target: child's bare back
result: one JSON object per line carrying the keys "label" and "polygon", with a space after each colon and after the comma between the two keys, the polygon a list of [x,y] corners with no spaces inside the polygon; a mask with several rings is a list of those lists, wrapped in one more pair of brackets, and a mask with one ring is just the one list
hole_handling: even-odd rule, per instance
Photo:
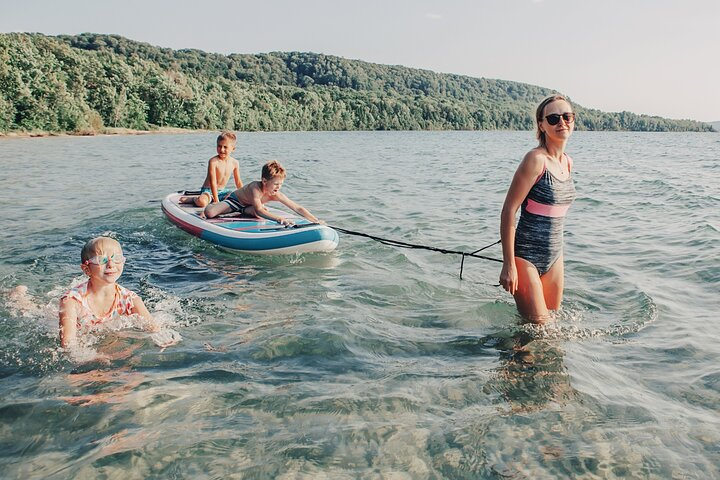
{"label": "child's bare back", "polygon": [[263,184],[259,181],[253,181],[240,189],[236,190],[234,194],[240,203],[247,205],[255,205],[255,199],[259,198],[261,204],[265,204],[271,201],[278,201],[277,196],[263,191]]}

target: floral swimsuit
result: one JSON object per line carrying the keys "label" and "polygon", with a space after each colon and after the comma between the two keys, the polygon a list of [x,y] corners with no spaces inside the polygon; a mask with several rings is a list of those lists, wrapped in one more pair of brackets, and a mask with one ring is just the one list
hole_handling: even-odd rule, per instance
{"label": "floral swimsuit", "polygon": [[80,309],[78,313],[77,328],[91,328],[111,318],[115,315],[130,315],[134,313],[133,299],[137,297],[135,293],[125,288],[115,284],[116,291],[114,304],[110,310],[103,316],[99,318],[92,310],[88,302],[87,293],[88,282],[87,281],[72,288],[64,294],[62,298],[69,298],[74,300],[80,305]]}

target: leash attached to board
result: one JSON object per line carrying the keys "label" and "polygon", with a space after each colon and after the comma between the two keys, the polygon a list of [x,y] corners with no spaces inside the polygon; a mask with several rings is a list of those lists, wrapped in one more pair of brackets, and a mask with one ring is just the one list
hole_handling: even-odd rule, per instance
{"label": "leash attached to board", "polygon": [[503,261],[499,259],[482,255],[478,255],[478,253],[488,248],[501,243],[501,239],[497,241],[471,252],[452,250],[436,247],[410,243],[376,236],[360,232],[349,230],[342,228],[328,225],[329,227],[346,234],[358,236],[370,239],[386,245],[402,248],[427,250],[445,254],[450,254],[461,255],[460,279],[462,279],[465,257],[472,257],[502,263]]}

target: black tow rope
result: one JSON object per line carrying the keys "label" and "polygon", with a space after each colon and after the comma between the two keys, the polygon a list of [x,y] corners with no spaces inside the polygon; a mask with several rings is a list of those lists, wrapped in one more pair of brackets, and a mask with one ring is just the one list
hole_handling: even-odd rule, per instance
{"label": "black tow rope", "polygon": [[461,255],[460,279],[462,279],[465,257],[472,257],[502,263],[503,261],[499,259],[482,255],[478,255],[478,253],[488,248],[501,243],[501,239],[497,241],[471,252],[451,250],[430,246],[409,243],[401,241],[384,238],[360,232],[349,230],[334,226],[328,225],[330,227],[342,233],[368,238],[386,245],[402,248],[427,250],[437,252],[444,254],[450,254]]}

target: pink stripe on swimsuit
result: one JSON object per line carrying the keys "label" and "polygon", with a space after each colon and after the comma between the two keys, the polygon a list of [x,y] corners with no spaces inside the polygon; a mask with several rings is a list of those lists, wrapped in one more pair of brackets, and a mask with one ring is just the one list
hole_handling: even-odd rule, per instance
{"label": "pink stripe on swimsuit", "polygon": [[565,180],[558,179],[544,167],[522,204],[520,218],[516,229],[515,244],[515,255],[528,261],[536,267],[540,276],[547,272],[562,254],[563,234],[563,224],[565,216],[576,195],[574,183],[571,172],[572,160],[567,155],[569,177]]}

